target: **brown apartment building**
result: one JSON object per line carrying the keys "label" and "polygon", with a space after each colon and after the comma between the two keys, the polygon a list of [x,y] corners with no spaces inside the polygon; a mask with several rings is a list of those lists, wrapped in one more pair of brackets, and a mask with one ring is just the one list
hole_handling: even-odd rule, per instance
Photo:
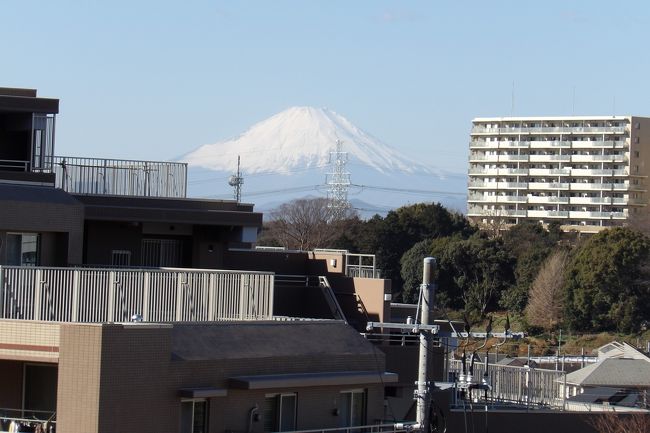
{"label": "brown apartment building", "polygon": [[[405,418],[411,409],[414,372],[391,373],[407,360],[415,365],[418,345],[412,344],[399,352],[387,344],[372,344],[360,334],[368,321],[390,321],[391,286],[364,257],[341,251],[302,252],[252,250],[263,216],[246,203],[186,198],[186,164],[177,163],[56,156],[54,134],[58,100],[39,97],[34,89],[0,89],[0,343],[0,432],[8,429],[11,421],[29,424],[50,419],[62,432],[253,432],[345,427]],[[409,401],[402,407],[395,406],[387,416],[386,399]]]}

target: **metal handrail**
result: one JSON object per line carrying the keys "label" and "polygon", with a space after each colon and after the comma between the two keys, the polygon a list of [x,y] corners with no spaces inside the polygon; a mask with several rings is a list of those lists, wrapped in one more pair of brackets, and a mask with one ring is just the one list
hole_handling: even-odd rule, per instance
{"label": "metal handrail", "polygon": [[171,268],[145,269],[73,268],[0,266],[0,318],[94,323],[130,321],[133,315],[140,315],[144,321],[166,322],[185,321],[253,320],[270,319],[273,315],[274,274],[269,272],[256,272]]}

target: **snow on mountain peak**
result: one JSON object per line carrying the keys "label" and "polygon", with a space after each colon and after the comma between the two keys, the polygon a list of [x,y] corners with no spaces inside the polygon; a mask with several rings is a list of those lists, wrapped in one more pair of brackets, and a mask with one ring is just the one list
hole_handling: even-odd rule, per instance
{"label": "snow on mountain peak", "polygon": [[382,173],[394,171],[413,173],[418,172],[431,173],[429,168],[405,157],[397,150],[391,147],[357,127],[344,117],[329,109],[302,106],[292,107],[256,124],[236,138],[202,146],[180,158],[190,165],[220,171],[235,171],[237,163],[237,155],[241,155],[242,170],[247,173],[271,172],[286,174],[305,169],[328,166],[330,153],[335,149],[337,139],[343,141],[343,151],[348,152],[350,162],[368,166]]}

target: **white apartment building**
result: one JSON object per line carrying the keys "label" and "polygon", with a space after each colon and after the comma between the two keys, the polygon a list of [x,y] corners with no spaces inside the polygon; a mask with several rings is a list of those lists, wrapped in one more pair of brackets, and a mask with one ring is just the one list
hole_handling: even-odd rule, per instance
{"label": "white apartment building", "polygon": [[642,218],[647,211],[647,178],[650,171],[650,118],[627,116],[572,116],[568,117],[506,117],[474,119],[471,133],[469,163],[468,202],[468,218],[478,224],[515,224],[525,219],[548,223],[559,221],[565,230],[577,230],[583,232],[596,232],[608,227],[622,225],[632,218]]}

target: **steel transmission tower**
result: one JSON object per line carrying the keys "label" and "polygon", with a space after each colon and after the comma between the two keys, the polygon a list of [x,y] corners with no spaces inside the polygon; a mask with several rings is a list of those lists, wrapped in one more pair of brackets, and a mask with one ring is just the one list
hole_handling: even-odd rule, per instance
{"label": "steel transmission tower", "polygon": [[332,172],[327,173],[326,182],[328,189],[328,206],[332,211],[332,218],[337,219],[342,218],[345,214],[346,210],[350,208],[350,204],[348,200],[348,191],[350,184],[350,173],[346,170],[346,166],[348,159],[348,153],[342,151],[342,141],[337,139],[335,151],[330,152],[330,159],[329,163],[333,166]]}
{"label": "steel transmission tower", "polygon": [[238,204],[241,200],[241,194],[242,184],[244,183],[244,179],[240,171],[240,156],[238,156],[237,171],[236,175],[231,175],[228,182],[230,186],[234,187],[234,198]]}

